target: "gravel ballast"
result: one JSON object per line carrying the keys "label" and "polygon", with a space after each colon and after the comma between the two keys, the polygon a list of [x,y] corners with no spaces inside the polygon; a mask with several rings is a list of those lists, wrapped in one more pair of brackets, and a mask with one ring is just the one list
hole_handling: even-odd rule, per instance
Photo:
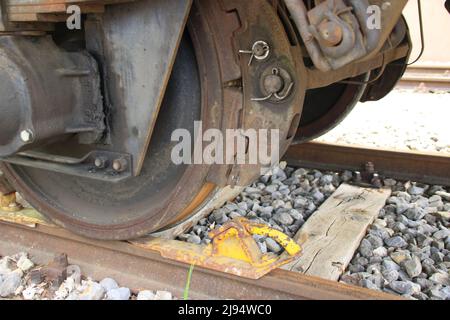
{"label": "gravel ballast", "polygon": [[[36,281],[32,276],[32,271],[38,271],[46,266],[35,265],[31,258],[24,252],[11,256],[5,256],[0,259],[0,299],[29,300],[174,300],[172,293],[165,291],[155,291],[145,290],[133,292],[130,288],[122,287],[112,278],[106,278],[98,282],[86,277],[82,276],[79,267],[72,265],[67,267],[69,276],[63,281],[61,285],[54,288],[51,283],[45,280]],[[76,272],[69,272],[75,270]]]}
{"label": "gravel ballast", "polygon": [[[450,207],[450,190],[440,186],[431,186],[408,182],[399,182],[393,179],[382,179],[376,183],[391,188],[393,192],[374,224],[369,228],[368,232],[340,281],[409,298],[425,300],[431,299],[450,300],[450,235],[449,231]],[[234,217],[245,217],[252,221],[264,223],[293,237],[308,219],[329,196],[344,182],[354,183],[360,174],[347,171],[339,173],[305,169],[294,169],[283,163],[269,174],[260,178],[257,182],[247,188],[232,202],[213,212],[209,217],[202,220],[189,233],[182,235],[179,239],[199,244],[210,244],[208,232],[222,225]],[[283,249],[274,241],[260,236],[254,236],[262,252],[282,253]]]}

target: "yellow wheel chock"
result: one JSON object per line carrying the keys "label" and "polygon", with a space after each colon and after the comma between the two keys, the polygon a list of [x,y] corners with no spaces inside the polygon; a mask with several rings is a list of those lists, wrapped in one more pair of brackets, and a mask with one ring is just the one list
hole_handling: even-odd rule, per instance
{"label": "yellow wheel chock", "polygon": [[[208,245],[197,245],[174,240],[168,240],[157,238],[148,238],[132,241],[132,243],[142,248],[158,251],[163,257],[181,262],[252,279],[258,279],[281,266],[290,262],[301,254],[301,247],[292,239],[283,233],[266,225],[254,223],[244,218],[236,218],[223,226],[209,233],[212,242]],[[263,254],[252,235],[257,235],[270,237],[283,247],[286,250],[281,255],[277,255],[270,253]]]}

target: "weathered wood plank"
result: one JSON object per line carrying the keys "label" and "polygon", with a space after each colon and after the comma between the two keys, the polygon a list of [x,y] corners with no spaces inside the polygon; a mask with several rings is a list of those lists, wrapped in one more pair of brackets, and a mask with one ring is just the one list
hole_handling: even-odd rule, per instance
{"label": "weathered wood plank", "polygon": [[283,268],[335,281],[342,275],[350,262],[366,233],[367,229],[374,221],[390,196],[391,191],[386,189],[373,189],[361,188],[344,184],[334,193],[304,225],[295,237],[296,241],[302,245],[303,252],[301,257]]}

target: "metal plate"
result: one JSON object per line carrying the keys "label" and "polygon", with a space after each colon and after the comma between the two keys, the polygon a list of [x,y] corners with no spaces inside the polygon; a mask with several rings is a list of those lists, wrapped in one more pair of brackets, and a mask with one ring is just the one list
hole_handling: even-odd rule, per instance
{"label": "metal plate", "polygon": [[[88,45],[99,50],[103,56],[104,63],[104,76],[107,81],[107,92],[106,101],[109,106],[109,112],[110,142],[116,151],[131,154],[133,163],[133,171],[136,176],[141,172],[145,157],[161,106],[181,39],[193,0],[142,0],[135,3],[120,5],[109,6],[104,14],[100,16],[95,28],[91,28],[88,21],[87,33]],[[90,39],[101,39],[101,43],[89,44]]]}

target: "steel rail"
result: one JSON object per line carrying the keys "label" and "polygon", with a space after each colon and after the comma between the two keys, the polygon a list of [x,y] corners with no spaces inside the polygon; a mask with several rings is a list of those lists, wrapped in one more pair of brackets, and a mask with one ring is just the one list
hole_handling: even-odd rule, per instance
{"label": "steel rail", "polygon": [[450,91],[450,65],[446,64],[427,65],[423,64],[418,64],[408,68],[405,74],[398,84],[398,88],[412,88],[416,89],[424,86],[426,89],[433,90],[437,90]]}
{"label": "steel rail", "polygon": [[[126,242],[116,242],[94,241],[79,237],[59,228],[40,225],[34,228],[4,222],[0,222],[0,253],[8,255],[23,251],[28,252],[37,263],[45,263],[51,260],[54,255],[64,253],[68,255],[70,263],[79,265],[85,274],[97,280],[109,276],[137,291],[142,289],[167,290],[173,292],[175,296],[182,297],[187,277],[189,266],[162,258],[155,252],[138,248]],[[312,277],[289,271],[278,269],[266,276],[256,281],[237,277],[196,267],[191,281],[190,294],[191,299],[248,299],[271,300],[285,299],[304,300],[330,299],[335,300],[357,300],[361,299],[382,300],[400,298],[383,293]]]}
{"label": "steel rail", "polygon": [[335,145],[320,143],[308,143],[304,144],[291,146],[284,158],[290,165],[325,170],[343,170],[364,171],[365,165],[369,162],[373,163],[377,172],[388,177],[404,180],[412,180],[425,183],[441,185],[450,185],[450,155],[445,155],[437,153],[407,152],[402,152],[391,150],[386,150],[340,145]]}

